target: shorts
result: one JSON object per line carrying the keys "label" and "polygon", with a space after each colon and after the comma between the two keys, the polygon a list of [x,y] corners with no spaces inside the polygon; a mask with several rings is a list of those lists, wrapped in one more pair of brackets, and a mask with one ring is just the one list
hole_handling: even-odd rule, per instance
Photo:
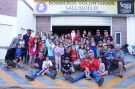
{"label": "shorts", "polygon": [[7,60],[6,62],[8,66],[15,66],[15,63],[11,60]]}
{"label": "shorts", "polygon": [[[111,71],[114,72],[117,68],[118,70],[118,62],[120,62],[116,60],[115,62],[114,60],[112,66]],[[124,61],[123,63],[122,61],[123,67],[125,65]]]}

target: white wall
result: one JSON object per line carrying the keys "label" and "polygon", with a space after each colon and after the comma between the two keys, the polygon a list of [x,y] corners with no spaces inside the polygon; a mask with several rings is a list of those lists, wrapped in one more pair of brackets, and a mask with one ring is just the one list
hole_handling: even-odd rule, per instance
{"label": "white wall", "polygon": [[131,46],[135,45],[135,16],[133,17],[127,17],[127,42],[129,45],[129,47],[128,47],[131,54],[132,51],[132,47]]}
{"label": "white wall", "polygon": [[33,14],[33,12],[22,0],[18,0],[17,11],[17,33],[20,33],[25,34],[26,30],[26,29],[30,29],[34,30],[35,33],[36,25],[36,18]]}
{"label": "white wall", "polygon": [[85,17],[77,16],[73,16],[67,17],[69,16],[65,16],[61,17],[52,17],[52,25],[55,26],[80,26],[78,25],[85,26],[111,26],[111,21],[112,21],[111,17]]}
{"label": "white wall", "polygon": [[[9,46],[12,39],[12,38],[16,36],[17,28],[16,30],[17,18],[16,17],[1,15],[0,16],[0,45],[1,47],[5,47]],[[6,49],[4,49],[0,48],[0,59],[4,59],[6,53]]]}

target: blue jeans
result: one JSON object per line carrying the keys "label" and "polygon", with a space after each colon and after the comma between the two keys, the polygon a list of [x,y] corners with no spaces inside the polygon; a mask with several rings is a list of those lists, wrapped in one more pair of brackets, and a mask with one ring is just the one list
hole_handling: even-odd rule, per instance
{"label": "blue jeans", "polygon": [[54,56],[49,56],[49,57],[51,61],[54,60]]}
{"label": "blue jeans", "polygon": [[95,70],[91,70],[90,72],[92,73],[90,75],[94,77],[97,83],[99,82],[100,78],[98,75],[97,71]]}
{"label": "blue jeans", "polygon": [[53,73],[49,71],[45,72],[45,74],[52,78],[54,77],[54,73]]}
{"label": "blue jeans", "polygon": [[[91,72],[90,76],[91,74],[95,79],[97,83],[99,82],[100,78],[98,75],[97,71],[96,70],[92,70],[89,72]],[[79,74],[73,79],[76,81],[77,81],[83,78],[84,76],[85,78],[85,73],[83,72]]]}
{"label": "blue jeans", "polygon": [[35,78],[37,76],[37,72],[38,73],[42,70],[40,69],[35,69],[32,73],[30,77],[33,78]]}

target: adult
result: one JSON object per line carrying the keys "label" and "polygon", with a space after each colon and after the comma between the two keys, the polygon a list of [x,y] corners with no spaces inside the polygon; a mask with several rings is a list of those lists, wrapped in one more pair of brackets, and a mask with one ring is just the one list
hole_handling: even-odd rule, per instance
{"label": "adult", "polygon": [[5,57],[5,63],[6,61],[5,67],[8,68],[10,66],[16,67],[17,61],[15,58],[16,53],[16,49],[17,45],[16,43],[13,43],[13,47],[8,50]]}
{"label": "adult", "polygon": [[96,46],[97,45],[99,41],[103,41],[103,37],[100,33],[100,30],[98,28],[96,31],[96,35],[94,37],[96,42]]}
{"label": "adult", "polygon": [[113,63],[113,67],[110,69],[115,72],[119,72],[119,77],[122,78],[123,78],[122,71],[123,67],[125,63],[124,62],[124,53],[121,49],[120,44],[116,44],[115,47],[114,51],[113,49],[112,51],[113,51],[115,55]]}
{"label": "adult", "polygon": [[28,44],[31,34],[31,29],[27,29],[27,31],[25,35],[23,35],[24,45],[24,46],[26,50],[25,61],[26,63],[29,59],[29,55]]}
{"label": "adult", "polygon": [[74,43],[76,42],[74,41],[79,41],[79,37],[80,35],[79,34],[79,30],[77,30],[77,34],[76,35],[75,30],[72,30],[71,32],[71,36],[68,38]]}
{"label": "adult", "polygon": [[12,48],[14,43],[19,44],[19,43],[21,40],[22,34],[18,34],[18,36],[14,38],[13,39],[11,43],[10,44],[10,48]]}
{"label": "adult", "polygon": [[[88,53],[89,61],[90,59],[89,63],[90,75],[92,75],[95,79],[98,84],[98,86],[102,86],[103,82],[104,82],[104,78],[103,77],[99,77],[98,72],[97,74],[97,70],[99,67],[99,63],[97,59],[93,57],[95,56],[94,55],[93,51],[89,51]],[[84,77],[86,77],[84,72],[83,72],[79,74],[74,78],[70,77],[69,76],[69,81],[73,83],[83,78]]]}
{"label": "adult", "polygon": [[106,41],[109,40],[112,42],[113,40],[112,36],[109,35],[107,30],[104,30],[104,39],[106,39]]}
{"label": "adult", "polygon": [[[25,75],[25,78],[31,81],[35,80],[34,79],[37,75],[42,69],[42,65],[44,60],[44,55],[42,51],[40,51],[39,50],[38,55],[35,59],[34,63],[33,64],[35,68],[35,69],[29,77],[29,75]],[[49,71],[47,71],[46,74],[47,75],[52,78],[55,79],[56,75],[56,73],[53,73]]]}
{"label": "adult", "polygon": [[29,62],[29,66],[32,67],[32,66],[33,62],[32,64],[34,58],[40,49],[42,47],[39,47],[40,43],[39,45],[40,39],[40,35],[37,33],[35,37],[31,38],[28,43],[29,46],[28,46],[30,58]]}

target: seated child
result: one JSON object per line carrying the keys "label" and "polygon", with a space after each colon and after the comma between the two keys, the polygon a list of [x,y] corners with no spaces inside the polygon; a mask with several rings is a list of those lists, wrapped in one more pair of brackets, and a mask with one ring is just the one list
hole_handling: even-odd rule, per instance
{"label": "seated child", "polygon": [[45,61],[44,61],[42,65],[42,70],[36,75],[40,75],[42,73],[43,76],[47,71],[51,70],[50,69],[51,66],[52,68],[52,63],[49,59],[49,56],[47,56]]}
{"label": "seated child", "polygon": [[62,65],[62,68],[63,74],[66,80],[67,79],[68,79],[71,74],[71,71],[72,67],[70,62],[68,61],[71,60],[67,57],[66,56],[65,61]]}
{"label": "seated child", "polygon": [[99,58],[99,69],[97,71],[99,76],[101,76],[108,75],[108,71],[105,71],[105,64],[101,62],[103,61],[101,60],[103,59]]}
{"label": "seated child", "polygon": [[81,63],[81,68],[84,70],[86,77],[87,80],[91,79],[90,76],[90,71],[89,66],[90,68],[89,58],[87,56]]}
{"label": "seated child", "polygon": [[[20,44],[17,44],[16,53],[15,52],[15,57],[17,61],[17,64],[19,61],[21,65],[19,66],[23,67],[23,61],[21,56],[22,54],[22,50]],[[17,66],[16,67],[17,69]]]}
{"label": "seated child", "polygon": [[106,54],[106,60],[108,73],[109,75],[112,67],[113,61],[113,60],[115,56],[115,55],[112,51],[111,46],[108,46]]}

